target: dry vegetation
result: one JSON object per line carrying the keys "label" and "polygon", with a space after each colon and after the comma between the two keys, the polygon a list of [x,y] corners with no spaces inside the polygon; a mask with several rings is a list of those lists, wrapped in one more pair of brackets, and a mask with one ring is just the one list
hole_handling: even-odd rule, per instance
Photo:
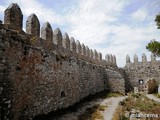
{"label": "dry vegetation", "polygon": [[160,98],[160,94],[159,93],[155,93],[154,96],[158,98]]}
{"label": "dry vegetation", "polygon": [[[129,120],[129,117],[126,117],[125,114],[128,113],[132,113],[130,112],[134,110],[140,113],[147,114],[155,114],[159,115],[160,113],[160,103],[154,101],[148,98],[144,95],[140,94],[130,94],[128,98],[121,102],[120,103],[120,104],[115,113],[114,116],[113,120]],[[141,120],[149,120],[151,119],[145,118],[141,118]],[[152,120],[158,120],[158,118],[152,118]],[[122,115],[119,114],[122,113]]]}
{"label": "dry vegetation", "polygon": [[[96,104],[98,105],[95,105],[91,107],[86,109],[85,112],[78,117],[78,120],[103,120],[102,112],[105,111],[106,107],[107,109],[107,105],[102,105]],[[102,99],[103,97],[103,99],[111,97],[114,97],[123,96],[119,93],[108,93],[104,95],[103,95]]]}
{"label": "dry vegetation", "polygon": [[98,119],[103,120],[103,116],[102,116],[101,112],[104,111],[107,106],[101,105],[96,105],[90,108],[87,108],[84,114],[83,114],[79,116],[79,120],[93,120]]}

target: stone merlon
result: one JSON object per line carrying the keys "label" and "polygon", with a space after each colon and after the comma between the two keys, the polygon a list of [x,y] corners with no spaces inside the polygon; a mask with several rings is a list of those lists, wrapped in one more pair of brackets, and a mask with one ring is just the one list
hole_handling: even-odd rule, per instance
{"label": "stone merlon", "polygon": [[131,61],[130,60],[130,56],[128,54],[126,57],[126,63],[130,63]]}
{"label": "stone merlon", "polygon": [[4,20],[4,24],[9,25],[9,27],[15,30],[20,31],[22,30],[23,20],[23,15],[21,10],[19,6],[17,5],[19,4],[13,3],[5,10]]}
{"label": "stone merlon", "polygon": [[44,23],[41,29],[41,38],[48,41],[52,41],[53,37],[53,31],[51,26],[49,22],[45,22],[47,23]]}
{"label": "stone merlon", "polygon": [[33,35],[34,36],[38,36],[39,38],[40,34],[40,24],[38,19],[36,15],[35,14],[31,14],[28,18],[26,22],[26,33],[29,34]]}
{"label": "stone merlon", "polygon": [[134,63],[138,63],[138,57],[135,53],[134,58]]}

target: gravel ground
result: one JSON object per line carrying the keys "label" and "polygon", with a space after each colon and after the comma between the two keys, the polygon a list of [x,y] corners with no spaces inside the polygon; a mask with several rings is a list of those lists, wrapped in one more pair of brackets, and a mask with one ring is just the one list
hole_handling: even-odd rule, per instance
{"label": "gravel ground", "polygon": [[102,105],[107,104],[108,106],[106,109],[103,114],[104,118],[104,120],[112,120],[114,114],[117,107],[118,107],[118,103],[126,98],[126,96],[121,96],[123,97],[112,97],[108,99],[106,99],[101,103]]}

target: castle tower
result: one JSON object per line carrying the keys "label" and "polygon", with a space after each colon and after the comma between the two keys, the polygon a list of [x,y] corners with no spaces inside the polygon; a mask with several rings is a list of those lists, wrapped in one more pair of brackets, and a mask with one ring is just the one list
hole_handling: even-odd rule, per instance
{"label": "castle tower", "polygon": [[21,10],[19,6],[17,5],[19,4],[13,3],[6,9],[4,15],[5,13],[4,18],[4,24],[9,25],[9,27],[17,31],[22,31],[23,21],[23,15]]}
{"label": "castle tower", "polygon": [[134,63],[138,63],[138,57],[135,53],[134,58]]}
{"label": "castle tower", "polygon": [[147,58],[145,53],[143,53],[142,56],[142,62],[145,63],[147,62]]}
{"label": "castle tower", "polygon": [[26,33],[30,34],[34,36],[40,36],[40,24],[38,19],[36,15],[35,14],[31,14],[28,18],[26,22]]}

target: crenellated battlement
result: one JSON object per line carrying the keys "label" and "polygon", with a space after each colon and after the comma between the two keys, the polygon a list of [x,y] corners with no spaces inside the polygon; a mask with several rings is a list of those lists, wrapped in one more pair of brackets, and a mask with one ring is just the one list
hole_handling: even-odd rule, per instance
{"label": "crenellated battlement", "polygon": [[[106,59],[102,59],[102,53],[95,49],[91,49],[86,45],[73,37],[70,36],[66,33],[62,33],[59,28],[53,29],[50,22],[45,22],[41,27],[38,17],[33,13],[27,18],[25,32],[23,29],[23,14],[20,8],[17,3],[13,3],[5,10],[4,17],[4,23],[0,22],[0,47],[1,45],[0,54],[1,57],[0,62],[0,72],[1,70],[0,79],[0,118],[5,119],[9,119],[16,120],[24,117],[26,119],[30,118],[31,119],[37,115],[41,114],[45,114],[60,109],[69,107],[83,99],[88,96],[105,90],[109,91],[125,93],[124,79],[121,74],[117,71],[116,58],[114,55],[109,54],[109,61]],[[122,87],[117,87],[117,84]]]}
{"label": "crenellated battlement", "polygon": [[117,65],[116,62],[116,56],[111,54],[106,54],[105,59],[108,65],[109,64],[113,66],[116,66]]}
{"label": "crenellated battlement", "polygon": [[135,54],[133,58],[133,62],[131,62],[130,57],[128,54],[126,57],[126,66],[130,67],[128,66],[132,65],[139,65],[144,64],[142,65],[147,64],[153,64],[160,63],[160,61],[157,61],[155,56],[152,54],[150,56],[150,61],[147,60],[147,57],[145,53],[143,53],[141,59],[141,61],[139,61],[138,56]]}
{"label": "crenellated battlement", "polygon": [[26,23],[26,31],[23,31],[22,26],[23,20],[23,16],[22,12],[20,8],[17,4],[13,3],[5,10],[5,15],[3,25],[0,21],[0,74],[0,118],[5,119],[11,120],[26,119],[34,119],[35,116],[48,113],[71,106],[77,103],[81,100],[88,96],[101,92],[105,90],[115,92],[125,93],[125,81],[124,76],[120,69],[116,66],[116,59],[115,55],[107,54],[105,59],[102,59],[102,53],[101,53],[95,49],[91,49],[86,45],[78,40],[76,41],[74,37],[70,37],[67,33],[62,33],[59,28],[53,29],[50,23],[46,21],[40,28],[40,22],[37,16],[33,13],[27,18]]}
{"label": "crenellated battlement", "polygon": [[[33,13],[27,18],[26,25],[26,31],[25,33],[31,36],[32,38],[36,38],[37,41],[41,39],[44,40],[46,45],[41,45],[46,47],[44,48],[51,51],[64,57],[74,57],[78,59],[81,59],[85,61],[93,63],[99,65],[108,66],[117,66],[116,62],[116,58],[115,55],[109,55],[109,58],[102,60],[102,53],[101,53],[94,49],[95,50],[90,49],[87,45],[85,45],[79,41],[75,40],[73,37],[69,37],[69,36],[66,32],[62,37],[62,33],[60,29],[58,28],[57,27],[54,31],[52,28],[50,23],[49,22],[45,22],[40,29],[40,22],[37,16]],[[10,29],[12,29],[18,32],[25,32],[22,29],[23,18],[23,14],[20,8],[17,3],[13,3],[5,10],[4,21],[4,25],[5,25]]]}
{"label": "crenellated battlement", "polygon": [[[139,87],[137,88],[141,91],[144,91],[148,86],[147,87],[147,83],[150,79],[151,80],[155,79],[158,85],[160,82],[160,61],[155,59],[157,58],[152,54],[150,56],[150,60],[151,61],[147,60],[147,57],[145,53],[143,53],[141,57],[141,60],[139,60],[137,55],[135,54],[133,58],[133,62],[130,61],[130,57],[128,54],[126,57],[126,64],[124,68],[126,75],[126,77],[128,81],[128,89],[133,90],[133,87]],[[139,81],[142,80],[144,84],[142,86]]]}

